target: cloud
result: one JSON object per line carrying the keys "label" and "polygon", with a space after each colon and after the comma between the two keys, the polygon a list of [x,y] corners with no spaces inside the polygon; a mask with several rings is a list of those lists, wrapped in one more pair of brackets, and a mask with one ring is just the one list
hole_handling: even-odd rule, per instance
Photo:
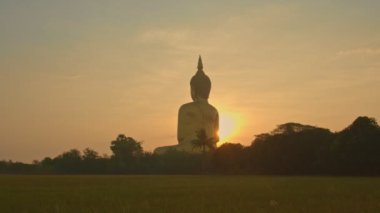
{"label": "cloud", "polygon": [[338,52],[337,55],[340,56],[360,56],[358,55],[365,56],[371,56],[380,55],[380,48],[374,48],[368,47],[366,48],[359,48],[344,50]]}
{"label": "cloud", "polygon": [[294,15],[298,8],[292,4],[270,4],[259,7],[248,8],[239,13],[223,15],[217,20],[204,21],[201,25],[187,26],[175,25],[163,27],[154,27],[148,28],[137,34],[136,41],[142,44],[153,45],[160,45],[178,50],[187,51],[197,51],[217,53],[224,52],[229,53],[240,53],[242,50],[247,51],[252,51],[252,46],[262,48],[263,44],[269,41],[272,43],[279,42],[275,35],[285,26],[290,26],[295,19],[296,21],[298,16]]}
{"label": "cloud", "polygon": [[78,80],[83,77],[81,76],[83,75],[77,74],[74,74],[70,75],[62,76],[63,79],[68,80]]}
{"label": "cloud", "polygon": [[166,42],[168,43],[175,44],[179,42],[183,42],[183,41],[188,39],[190,31],[188,30],[180,29],[182,30],[174,29],[150,29],[141,33],[139,37],[139,40],[143,42]]}
{"label": "cloud", "polygon": [[221,40],[222,34],[216,35],[215,29],[189,29],[179,26],[178,27],[166,28],[154,28],[148,29],[144,31],[138,35],[136,40],[141,44],[149,45],[147,47],[156,47],[154,45],[159,45],[167,48],[166,50],[172,51],[174,50],[186,52],[199,52],[201,49],[203,53],[204,52],[215,51],[221,47],[219,44]]}

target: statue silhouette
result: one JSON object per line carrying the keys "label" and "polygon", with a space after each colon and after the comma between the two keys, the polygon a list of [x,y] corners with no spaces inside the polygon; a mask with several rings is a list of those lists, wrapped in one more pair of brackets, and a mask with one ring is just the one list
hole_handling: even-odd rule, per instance
{"label": "statue silhouette", "polygon": [[211,89],[211,79],[204,73],[201,56],[199,56],[197,71],[190,81],[192,102],[182,105],[179,110],[178,119],[177,135],[178,145],[159,147],[153,151],[158,154],[163,154],[169,150],[186,151],[184,152],[198,153],[202,151],[201,147],[194,146],[193,141],[198,140],[197,136],[200,131],[204,131],[206,138],[214,141],[214,148],[219,140],[218,134],[219,126],[219,117],[217,109],[207,102],[208,100]]}

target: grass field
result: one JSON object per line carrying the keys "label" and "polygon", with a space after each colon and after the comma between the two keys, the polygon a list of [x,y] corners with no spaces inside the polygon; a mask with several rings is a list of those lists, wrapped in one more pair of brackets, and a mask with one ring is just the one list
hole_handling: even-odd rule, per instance
{"label": "grass field", "polygon": [[0,179],[0,212],[132,212],[193,212],[197,213],[206,212],[323,212],[380,212],[380,178],[340,177],[283,177],[261,176],[25,176],[3,175]]}

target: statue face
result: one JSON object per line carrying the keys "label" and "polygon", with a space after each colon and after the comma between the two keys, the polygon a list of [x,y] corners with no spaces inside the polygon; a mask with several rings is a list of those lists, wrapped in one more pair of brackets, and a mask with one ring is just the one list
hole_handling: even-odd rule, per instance
{"label": "statue face", "polygon": [[204,95],[202,96],[202,91],[200,91],[193,87],[191,87],[191,96],[193,101],[201,99],[206,99],[206,100],[208,99],[209,89],[208,91],[206,95],[208,96],[206,98],[205,96],[205,92],[203,92]]}
{"label": "statue face", "polygon": [[204,99],[208,99],[209,97],[210,92],[211,88],[211,82],[208,77],[204,75],[204,76],[195,75],[192,79],[190,84],[191,90],[191,92],[193,100],[196,99],[200,98]]}

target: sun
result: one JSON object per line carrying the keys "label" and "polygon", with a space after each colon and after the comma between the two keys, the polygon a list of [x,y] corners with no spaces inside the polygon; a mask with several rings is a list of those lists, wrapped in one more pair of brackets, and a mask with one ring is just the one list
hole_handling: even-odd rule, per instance
{"label": "sun", "polygon": [[219,114],[219,141],[217,145],[219,146],[226,142],[230,142],[231,139],[239,133],[239,130],[242,122],[239,115],[230,112],[222,111]]}

